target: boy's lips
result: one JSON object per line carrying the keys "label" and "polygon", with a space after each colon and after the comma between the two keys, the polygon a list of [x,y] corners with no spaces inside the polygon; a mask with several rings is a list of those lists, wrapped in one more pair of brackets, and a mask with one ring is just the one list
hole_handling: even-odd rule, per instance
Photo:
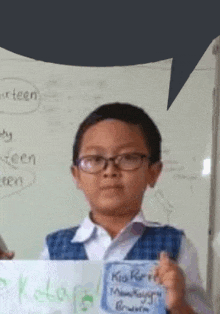
{"label": "boy's lips", "polygon": [[101,190],[116,189],[123,188],[123,186],[118,184],[116,185],[109,185],[103,186],[102,185]]}

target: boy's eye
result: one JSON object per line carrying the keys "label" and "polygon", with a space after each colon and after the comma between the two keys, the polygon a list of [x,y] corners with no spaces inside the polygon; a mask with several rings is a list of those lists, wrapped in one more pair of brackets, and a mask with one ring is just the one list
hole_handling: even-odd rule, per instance
{"label": "boy's eye", "polygon": [[103,161],[103,157],[101,156],[90,156],[86,158],[86,162],[97,163]]}
{"label": "boy's eye", "polygon": [[93,158],[92,156],[93,160],[97,162],[103,160],[103,157],[99,156],[93,156]]}
{"label": "boy's eye", "polygon": [[124,159],[128,161],[132,161],[137,160],[139,156],[138,156],[134,154],[125,154],[123,157]]}

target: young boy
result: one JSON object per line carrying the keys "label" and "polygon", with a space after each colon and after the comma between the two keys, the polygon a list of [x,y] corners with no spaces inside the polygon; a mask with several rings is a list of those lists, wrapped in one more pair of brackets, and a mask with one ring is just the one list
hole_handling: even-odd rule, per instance
{"label": "young boy", "polygon": [[196,251],[182,231],[167,225],[163,225],[146,221],[141,210],[142,199],[147,188],[155,185],[162,169],[161,154],[161,136],[155,124],[145,112],[140,108],[127,104],[114,103],[101,106],[94,111],[82,122],[76,135],[73,151],[73,164],[71,170],[78,188],[83,191],[91,208],[90,212],[80,225],[73,228],[61,230],[48,235],[46,239],[46,244],[41,256],[43,259],[60,260],[138,260],[156,260],[160,257],[160,265],[154,270],[158,282],[166,287],[166,299],[167,313],[179,313],[183,314],[200,313],[212,313],[207,303],[197,267]]}

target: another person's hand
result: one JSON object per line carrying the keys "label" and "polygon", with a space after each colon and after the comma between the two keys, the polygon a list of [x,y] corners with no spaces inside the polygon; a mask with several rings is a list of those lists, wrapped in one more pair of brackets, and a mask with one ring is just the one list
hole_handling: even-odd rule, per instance
{"label": "another person's hand", "polygon": [[0,249],[0,260],[5,259],[9,259],[9,260],[13,259],[13,258],[15,254],[14,252],[4,252],[4,251]]}
{"label": "another person's hand", "polygon": [[[162,252],[160,255],[160,262],[158,266],[154,270],[154,274],[156,277],[156,282],[164,286],[166,290],[166,304],[167,308],[171,311],[175,309],[183,308],[187,305],[185,299],[185,279],[182,271],[176,262],[170,259],[166,253]],[[192,313],[190,311],[186,313]]]}

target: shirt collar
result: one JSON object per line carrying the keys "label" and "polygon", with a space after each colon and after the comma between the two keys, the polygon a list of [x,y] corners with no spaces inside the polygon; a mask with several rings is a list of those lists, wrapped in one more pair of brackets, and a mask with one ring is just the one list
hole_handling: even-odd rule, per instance
{"label": "shirt collar", "polygon": [[[91,220],[90,213],[81,223],[74,236],[71,242],[84,242],[96,236],[98,228],[101,228]],[[127,225],[120,233],[126,230],[131,230],[135,235],[136,231],[138,234],[140,229],[141,230],[145,227],[158,227],[162,225],[156,222],[147,221],[145,218],[142,210],[141,209],[138,213]]]}
{"label": "shirt collar", "polygon": [[84,242],[91,238],[91,237],[95,235],[97,229],[97,225],[94,223],[93,222],[90,217],[90,213],[80,224],[80,225],[75,234],[72,240],[71,239],[72,244],[74,242]]}

